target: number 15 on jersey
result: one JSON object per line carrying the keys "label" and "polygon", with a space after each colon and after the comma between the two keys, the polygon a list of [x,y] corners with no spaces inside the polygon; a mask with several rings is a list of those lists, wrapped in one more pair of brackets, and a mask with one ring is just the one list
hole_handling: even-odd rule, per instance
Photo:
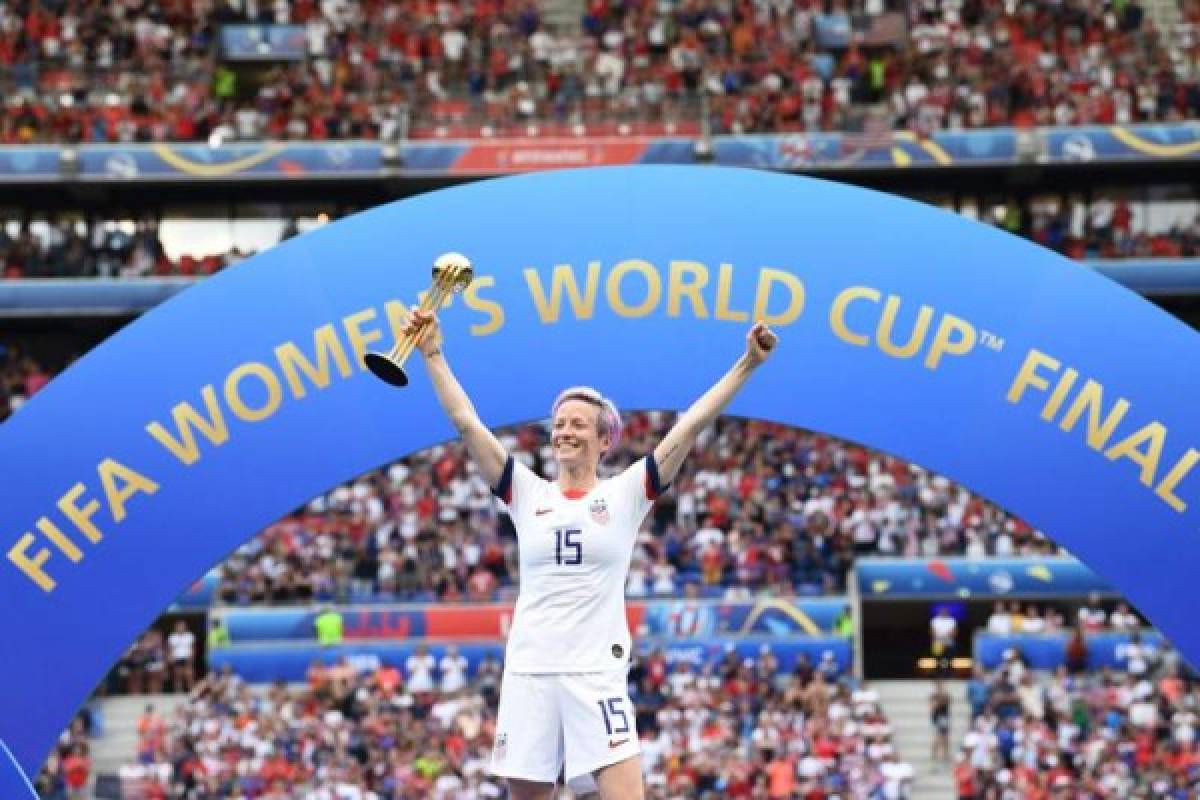
{"label": "number 15 on jersey", "polygon": [[555,529],[556,541],[556,564],[573,566],[582,564],[582,543],[580,539],[583,531],[576,529]]}

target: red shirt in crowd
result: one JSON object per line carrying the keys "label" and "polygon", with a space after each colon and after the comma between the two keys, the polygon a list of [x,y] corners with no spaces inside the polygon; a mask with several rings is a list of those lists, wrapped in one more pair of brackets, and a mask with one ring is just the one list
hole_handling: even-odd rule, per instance
{"label": "red shirt in crowd", "polygon": [[954,772],[954,776],[958,797],[962,799],[974,798],[976,793],[975,770],[969,763],[963,761],[956,766]]}
{"label": "red shirt in crowd", "polygon": [[91,767],[90,759],[84,755],[72,753],[63,760],[63,772],[66,784],[71,789],[81,789],[87,784]]}

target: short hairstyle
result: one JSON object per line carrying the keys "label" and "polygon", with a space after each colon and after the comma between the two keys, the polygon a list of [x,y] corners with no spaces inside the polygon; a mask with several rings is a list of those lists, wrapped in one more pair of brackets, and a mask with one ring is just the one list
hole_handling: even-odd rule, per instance
{"label": "short hairstyle", "polygon": [[595,406],[599,409],[597,425],[599,436],[609,436],[610,444],[608,449],[602,457],[613,450],[620,439],[622,428],[621,418],[617,408],[612,401],[593,388],[582,386],[575,386],[567,389],[560,393],[552,405],[551,414],[552,418],[557,415],[559,408],[566,402],[570,400],[580,400]]}

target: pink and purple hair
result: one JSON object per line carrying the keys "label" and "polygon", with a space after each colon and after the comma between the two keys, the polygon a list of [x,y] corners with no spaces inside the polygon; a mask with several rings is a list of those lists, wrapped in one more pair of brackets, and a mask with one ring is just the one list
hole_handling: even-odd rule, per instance
{"label": "pink and purple hair", "polygon": [[580,400],[595,406],[599,408],[598,423],[598,432],[601,437],[608,436],[610,441],[609,449],[602,454],[602,458],[614,449],[619,441],[623,427],[618,409],[612,401],[591,387],[578,386],[569,388],[560,393],[552,405],[551,414],[552,418],[556,415],[562,404],[569,400]]}

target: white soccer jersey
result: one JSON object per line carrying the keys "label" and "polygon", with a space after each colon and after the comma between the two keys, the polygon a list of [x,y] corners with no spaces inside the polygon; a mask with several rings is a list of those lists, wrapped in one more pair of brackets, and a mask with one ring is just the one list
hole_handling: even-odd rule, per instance
{"label": "white soccer jersey", "polygon": [[577,498],[566,497],[557,484],[541,478],[510,456],[495,494],[506,502],[519,538],[520,589],[507,646],[506,671],[530,673],[596,672],[627,668],[631,647],[624,600],[624,587],[637,532],[654,501],[663,490],[652,454],[635,462],[618,476],[601,481],[590,491]]}

